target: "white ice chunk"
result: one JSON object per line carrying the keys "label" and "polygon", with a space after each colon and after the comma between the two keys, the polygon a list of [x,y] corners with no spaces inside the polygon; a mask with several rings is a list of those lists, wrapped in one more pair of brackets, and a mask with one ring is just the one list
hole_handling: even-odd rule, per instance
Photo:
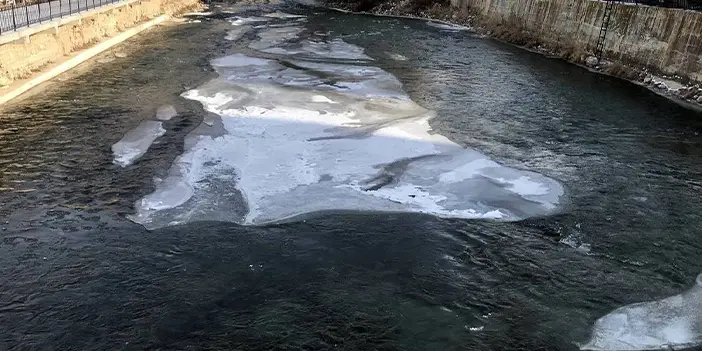
{"label": "white ice chunk", "polygon": [[366,55],[363,48],[346,42],[338,38],[330,41],[316,41],[306,40],[302,46],[302,50],[309,53],[326,58],[339,59],[368,60],[372,60],[372,58]]}
{"label": "white ice chunk", "polygon": [[269,13],[264,15],[265,17],[283,19],[300,18],[304,18],[307,16],[301,15],[296,15],[283,12],[279,11],[275,11],[277,12]]}
{"label": "white ice chunk", "polygon": [[337,103],[325,96],[321,95],[314,95],[311,97],[311,101],[316,102],[320,102],[333,103],[331,104]]}
{"label": "white ice chunk", "polygon": [[406,61],[409,59],[405,56],[400,54],[388,52],[385,53],[392,59],[398,61]]}
{"label": "white ice chunk", "polygon": [[166,130],[162,128],[162,123],[157,121],[143,121],[135,128],[126,133],[124,137],[112,146],[114,157],[113,163],[117,164],[123,167],[130,165],[137,159],[143,155],[148,149],[155,139],[165,134]]}
{"label": "white ice chunk", "polygon": [[528,177],[524,176],[521,176],[511,181],[505,181],[510,183],[509,189],[514,192],[521,195],[525,196],[536,195],[546,195],[550,190],[541,183],[532,180]]}
{"label": "white ice chunk", "polygon": [[263,50],[268,48],[275,47],[298,37],[303,30],[303,28],[299,26],[286,26],[282,27],[270,27],[260,30],[257,34],[260,39],[249,44],[249,48],[256,50]]}
{"label": "white ice chunk", "polygon": [[234,54],[232,55],[216,59],[211,62],[212,66],[216,68],[240,67],[247,66],[261,66],[268,65],[273,61],[271,60],[256,58],[252,57],[241,54]]}
{"label": "white ice chunk", "polygon": [[171,105],[165,105],[160,107],[159,107],[156,112],[156,117],[158,120],[167,121],[171,119],[177,115],[177,112],[175,108]]}
{"label": "white ice chunk", "polygon": [[619,308],[596,321],[592,331],[591,339],[580,350],[667,350],[694,347],[702,344],[702,274],[697,277],[695,286],[681,294],[656,301],[637,303]]}
{"label": "white ice chunk", "polygon": [[249,26],[238,26],[228,31],[226,36],[225,37],[226,40],[232,41],[236,41],[238,40],[252,28]]}
{"label": "white ice chunk", "polygon": [[213,15],[213,12],[189,12],[191,13],[186,13],[181,16],[208,16]]}
{"label": "white ice chunk", "polygon": [[270,18],[262,17],[235,17],[229,20],[234,26],[241,26],[253,23],[270,21],[271,19]]}
{"label": "white ice chunk", "polygon": [[434,21],[426,21],[427,25],[443,30],[450,31],[461,31],[468,30],[471,28],[463,26],[452,24],[443,23]]}

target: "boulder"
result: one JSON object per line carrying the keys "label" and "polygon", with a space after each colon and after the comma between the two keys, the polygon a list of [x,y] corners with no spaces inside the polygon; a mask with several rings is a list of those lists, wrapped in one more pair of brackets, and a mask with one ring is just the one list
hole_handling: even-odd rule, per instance
{"label": "boulder", "polygon": [[599,61],[596,57],[592,56],[588,56],[585,61],[585,64],[589,67],[596,67],[599,62]]}

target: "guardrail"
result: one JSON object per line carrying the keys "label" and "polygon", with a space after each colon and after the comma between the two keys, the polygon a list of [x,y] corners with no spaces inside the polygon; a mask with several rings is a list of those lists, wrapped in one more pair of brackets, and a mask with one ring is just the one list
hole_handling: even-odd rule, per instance
{"label": "guardrail", "polygon": [[48,1],[42,1],[30,4],[13,5],[0,6],[0,35],[20,29],[38,23],[47,22],[57,18],[60,18],[106,5],[122,1],[124,0],[52,0]]}
{"label": "guardrail", "polygon": [[676,8],[687,9],[693,10],[702,11],[702,0],[622,0],[614,2],[625,3],[631,3],[643,5],[662,7]]}

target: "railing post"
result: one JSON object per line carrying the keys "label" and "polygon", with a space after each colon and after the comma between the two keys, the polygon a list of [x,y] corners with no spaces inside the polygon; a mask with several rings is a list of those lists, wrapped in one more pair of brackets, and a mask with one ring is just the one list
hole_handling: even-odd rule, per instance
{"label": "railing post", "polygon": [[39,1],[37,4],[38,20],[38,22],[41,23],[41,11],[40,6],[41,8],[41,4]]}
{"label": "railing post", "polygon": [[14,4],[13,3],[12,10],[13,26],[15,32],[17,30],[16,17],[16,5]]}
{"label": "railing post", "polygon": [[25,8],[26,20],[26,25],[28,28],[29,24],[29,20],[28,7],[30,6],[25,5],[24,8]]}
{"label": "railing post", "polygon": [[52,14],[52,10],[51,1],[48,2],[49,12],[49,20],[52,20],[53,18]]}

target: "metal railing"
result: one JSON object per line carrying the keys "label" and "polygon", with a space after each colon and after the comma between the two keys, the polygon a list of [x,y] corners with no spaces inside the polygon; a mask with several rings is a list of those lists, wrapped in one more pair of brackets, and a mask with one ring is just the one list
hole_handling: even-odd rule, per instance
{"label": "metal railing", "polygon": [[620,0],[615,2],[624,3],[630,3],[643,5],[674,8],[688,9],[693,10],[702,11],[702,0]]}
{"label": "metal railing", "polygon": [[18,4],[12,3],[4,6],[0,6],[0,35],[9,32],[24,28],[37,23],[47,22],[51,20],[68,16],[102,6],[122,1],[124,0],[50,0],[48,1],[41,1],[29,4]]}

